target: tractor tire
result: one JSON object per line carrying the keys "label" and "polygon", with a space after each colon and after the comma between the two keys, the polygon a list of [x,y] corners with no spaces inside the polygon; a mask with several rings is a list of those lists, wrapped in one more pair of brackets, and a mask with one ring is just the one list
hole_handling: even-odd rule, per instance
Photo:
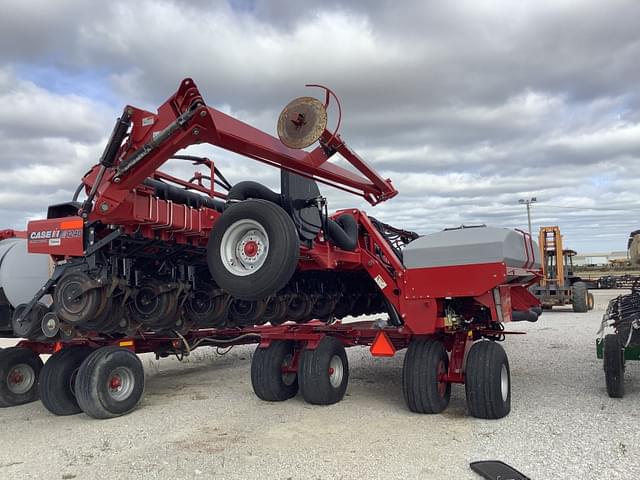
{"label": "tractor tire", "polygon": [[428,339],[426,340],[415,340],[411,341],[404,359],[402,381],[404,399],[409,409],[413,412],[431,414],[439,413],[446,409],[449,403],[451,392],[451,383],[440,381],[440,376],[448,372],[449,358],[444,345],[439,341]]}
{"label": "tractor tire", "polygon": [[604,337],[604,344],[603,363],[605,375],[606,387],[609,397],[614,398],[622,398],[624,394],[624,351],[619,336],[615,334],[609,334]]}
{"label": "tractor tire", "polygon": [[499,419],[504,417],[510,412],[511,404],[511,385],[509,364],[506,353],[500,344],[493,341],[480,341],[473,344],[467,355],[465,375],[465,387],[467,403],[470,414],[474,417],[485,419]]}
{"label": "tractor tire", "polygon": [[582,282],[575,282],[572,287],[572,297],[573,311],[577,313],[584,313],[589,310],[588,303],[588,292],[587,285]]}
{"label": "tractor tire", "polygon": [[276,293],[288,283],[297,267],[299,254],[299,242],[297,230],[291,218],[282,208],[274,203],[263,200],[252,199],[233,204],[227,208],[214,225],[209,238],[207,248],[207,259],[209,270],[217,285],[235,298],[246,300],[260,300]]}
{"label": "tractor tire", "polygon": [[15,347],[11,347],[0,351],[0,408],[9,407],[29,403],[38,399],[38,385],[39,375],[43,365],[40,357],[27,348]]}
{"label": "tractor tire", "polygon": [[114,418],[129,413],[136,407],[144,392],[144,372],[142,364],[137,355],[129,350],[119,347],[110,346],[97,349],[87,357],[80,367],[76,377],[75,388],[77,402],[82,411],[91,417],[98,419]]}
{"label": "tractor tire", "polygon": [[75,382],[80,366],[93,350],[88,347],[75,347],[65,348],[57,352],[50,357],[42,369],[38,388],[41,400],[46,409],[53,414],[60,416],[74,415],[82,411],[78,404],[75,394]]}
{"label": "tractor tire", "polygon": [[588,291],[587,297],[588,311],[593,310],[595,305],[595,301],[593,293],[589,292]]}
{"label": "tractor tire", "polygon": [[257,348],[254,353],[251,366],[251,380],[253,389],[255,393],[260,399],[273,402],[286,400],[295,396],[298,391],[298,381],[296,373],[288,372],[283,372],[283,368],[291,365],[294,357],[294,343],[285,341],[273,341],[268,348]]}
{"label": "tractor tire", "polygon": [[304,350],[301,356],[299,370],[299,382],[301,394],[306,402],[318,405],[328,405],[337,403],[344,397],[348,383],[349,369],[347,357],[345,349],[341,342],[335,337],[326,336],[319,343],[315,350]]}

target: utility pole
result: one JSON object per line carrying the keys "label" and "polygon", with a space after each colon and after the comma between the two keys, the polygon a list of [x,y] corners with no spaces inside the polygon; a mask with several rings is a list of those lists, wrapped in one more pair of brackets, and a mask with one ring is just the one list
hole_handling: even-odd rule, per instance
{"label": "utility pole", "polygon": [[526,204],[528,223],[528,230],[530,235],[532,234],[531,217],[531,204],[537,202],[537,198],[535,197],[531,197],[528,199],[520,199],[519,202],[521,204]]}

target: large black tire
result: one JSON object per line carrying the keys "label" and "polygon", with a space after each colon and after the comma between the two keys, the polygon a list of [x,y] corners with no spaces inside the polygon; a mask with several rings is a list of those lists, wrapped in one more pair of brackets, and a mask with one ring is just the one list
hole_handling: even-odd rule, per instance
{"label": "large black tire", "polygon": [[624,394],[624,353],[619,336],[615,334],[609,334],[604,337],[604,343],[603,362],[607,392],[610,398],[622,398]]}
{"label": "large black tire", "polygon": [[11,347],[0,351],[0,408],[9,407],[29,403],[38,399],[38,383],[39,375],[43,365],[40,357],[28,349],[19,347]]}
{"label": "large black tire", "polygon": [[335,337],[326,336],[319,343],[315,350],[304,350],[301,356],[298,379],[301,393],[303,397],[308,403],[320,405],[328,405],[337,403],[344,397],[348,383],[349,371],[348,362],[345,349],[341,342]]}
{"label": "large black tire", "polygon": [[88,415],[97,419],[105,419],[121,416],[130,412],[136,407],[144,392],[144,371],[140,359],[131,351],[120,347],[111,346],[99,348],[89,355],[82,364],[77,375],[75,385],[76,397],[79,407]]}
{"label": "large black tire", "polygon": [[92,352],[92,348],[80,346],[65,348],[52,355],[45,364],[40,374],[39,389],[40,398],[45,408],[55,415],[64,416],[76,414],[82,411],[77,402],[75,392],[75,382],[79,368],[83,362]]}
{"label": "large black tire", "polygon": [[572,287],[572,297],[573,311],[579,313],[584,313],[589,310],[588,301],[588,289],[586,284],[582,282],[575,282]]}
{"label": "large black tire", "polygon": [[500,344],[493,341],[481,341],[473,344],[467,356],[465,376],[465,386],[467,403],[470,414],[476,418],[489,419],[497,419],[505,417],[510,411],[511,405],[511,385],[509,364],[506,353]]}
{"label": "large black tire", "polygon": [[445,348],[441,342],[430,339],[424,340],[414,340],[410,343],[404,359],[402,381],[404,399],[409,409],[414,412],[418,413],[433,414],[442,412],[449,404],[451,389],[451,383],[440,381],[440,376],[446,374],[448,370],[449,359]]}
{"label": "large black tire", "polygon": [[[299,255],[299,239],[294,223],[285,211],[274,203],[263,200],[251,199],[234,204],[227,208],[214,225],[209,238],[207,248],[207,259],[210,272],[217,284],[224,290],[234,297],[246,300],[259,300],[274,294],[285,286],[295,271]],[[252,245],[252,251],[248,252],[244,243]],[[223,251],[228,253],[223,260]],[[252,240],[246,239],[258,238],[259,242]],[[244,252],[241,256],[235,252]],[[253,271],[254,261],[257,266]],[[261,254],[266,258],[260,259]]]}
{"label": "large black tire", "polygon": [[291,365],[294,355],[294,346],[293,342],[281,341],[274,341],[266,348],[257,348],[254,353],[251,366],[251,380],[254,392],[261,399],[267,401],[283,401],[293,397],[297,394],[298,388],[298,381],[296,373],[288,372],[283,372],[283,368]]}

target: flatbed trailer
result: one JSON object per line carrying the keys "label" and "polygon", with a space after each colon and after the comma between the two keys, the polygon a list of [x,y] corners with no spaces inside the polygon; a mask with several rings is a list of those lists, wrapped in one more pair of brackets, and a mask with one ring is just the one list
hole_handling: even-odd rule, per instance
{"label": "flatbed trailer", "polygon": [[[449,353],[448,360],[442,357],[435,376],[431,380],[438,394],[429,398],[409,383],[413,370],[421,370],[414,355],[405,356],[403,379],[403,393],[408,404],[414,410],[420,402],[434,403],[431,408],[444,408],[449,398],[450,384],[465,384],[465,360],[473,343],[480,339],[503,340],[505,335],[518,333],[479,328],[432,336],[416,336],[408,330],[389,326],[381,319],[329,324],[320,321],[276,326],[261,326],[238,329],[201,329],[173,336],[151,333],[135,338],[110,338],[97,336],[59,341],[20,340],[16,346],[0,351],[0,362],[7,392],[0,396],[2,408],[37,400],[39,392],[45,408],[59,415],[77,414],[82,410],[96,418],[107,418],[128,413],[140,400],[144,390],[144,373],[137,354],[153,353],[158,358],[173,356],[182,361],[196,349],[206,346],[224,348],[240,345],[258,344],[251,365],[252,386],[257,396],[266,401],[281,401],[295,396],[301,387],[303,398],[312,404],[333,404],[342,399],[348,385],[349,365],[343,349],[355,346],[369,347],[371,355],[379,357],[393,357],[397,352],[414,344],[432,346],[442,344]],[[97,352],[101,354],[98,359],[106,364],[107,375],[96,374],[103,379],[96,387],[98,396],[84,399],[83,409],[70,396],[62,402],[60,389],[68,389],[67,384],[57,386],[53,399],[47,389],[51,382],[39,389],[38,382],[43,365],[39,355],[56,355],[64,350],[67,354],[79,353],[73,373],[78,377],[83,362],[90,353]],[[502,408],[508,408],[510,403],[510,376],[506,362],[506,377],[500,371],[500,392],[503,397]],[[106,404],[110,398],[117,399],[126,391],[129,401],[115,408],[94,401],[101,397]],[[474,401],[473,392],[467,392],[467,401]],[[480,364],[471,368],[479,375]],[[316,368],[302,368],[303,362]],[[469,405],[472,410],[478,405]]]}

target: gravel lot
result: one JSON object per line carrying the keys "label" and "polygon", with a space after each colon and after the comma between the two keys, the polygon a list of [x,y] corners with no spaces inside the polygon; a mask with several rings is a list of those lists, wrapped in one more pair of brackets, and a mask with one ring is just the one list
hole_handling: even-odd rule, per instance
{"label": "gravel lot", "polygon": [[106,421],[92,420],[85,416],[54,417],[38,403],[0,410],[0,479],[196,478],[345,479],[366,478],[475,479],[467,464],[474,460],[501,459],[535,479],[637,479],[640,475],[638,448],[640,441],[640,368],[632,362],[627,370],[625,399],[607,398],[601,364],[595,357],[594,340],[606,302],[621,291],[595,291],[596,309],[588,314],[573,314],[569,308],[545,313],[536,324],[512,324],[509,329],[527,331],[527,335],[509,337],[505,344],[510,359],[513,388],[512,413],[500,421],[477,420],[466,415],[463,386],[454,385],[450,406],[444,414],[431,416],[411,414],[404,405],[401,390],[402,353],[391,359],[373,359],[364,348],[349,349],[351,379],[345,400],[330,407],[318,407],[305,404],[300,397],[278,404],[262,402],[253,395],[248,374],[253,347],[237,347],[224,357],[217,357],[213,350],[203,349],[181,364],[170,358],[158,362],[146,357],[147,381],[146,394],[139,408],[129,416]]}

